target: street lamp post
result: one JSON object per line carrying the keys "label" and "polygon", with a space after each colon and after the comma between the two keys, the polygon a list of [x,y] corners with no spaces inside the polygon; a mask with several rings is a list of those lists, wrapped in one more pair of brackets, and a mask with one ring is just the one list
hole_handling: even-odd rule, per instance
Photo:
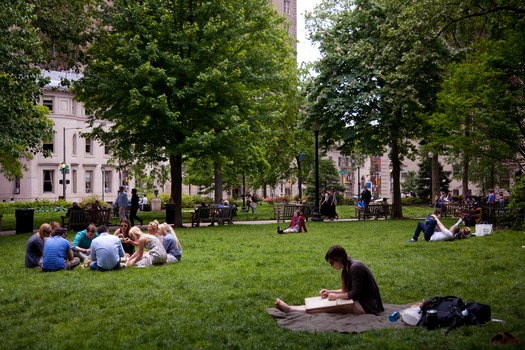
{"label": "street lamp post", "polygon": [[430,191],[430,196],[431,206],[433,206],[433,183],[432,179],[433,167],[433,159],[434,155],[433,152],[429,152],[428,154],[429,160],[430,169],[429,173],[430,185],[429,189]]}
{"label": "street lamp post", "polygon": [[245,193],[245,173],[243,169],[242,178],[242,206],[241,211],[243,212],[247,212],[246,204],[245,199],[246,194]]}
{"label": "street lamp post", "polygon": [[312,130],[314,131],[315,139],[315,197],[314,210],[312,218],[312,221],[323,221],[319,211],[319,160],[318,141],[318,137],[320,129],[320,125],[316,122],[312,122]]}
{"label": "street lamp post", "polygon": [[299,199],[302,199],[302,176],[301,161],[305,156],[304,152],[302,152],[297,156],[298,172],[298,187]]}
{"label": "street lamp post", "polygon": [[102,200],[104,203],[105,186],[105,168],[104,164],[101,165],[102,179]]}

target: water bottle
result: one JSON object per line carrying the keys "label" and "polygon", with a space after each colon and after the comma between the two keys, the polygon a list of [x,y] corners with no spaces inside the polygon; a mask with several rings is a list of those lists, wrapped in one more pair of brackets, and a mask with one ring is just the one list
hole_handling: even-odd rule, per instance
{"label": "water bottle", "polygon": [[392,322],[396,322],[400,317],[400,313],[398,311],[394,311],[389,317],[389,321]]}

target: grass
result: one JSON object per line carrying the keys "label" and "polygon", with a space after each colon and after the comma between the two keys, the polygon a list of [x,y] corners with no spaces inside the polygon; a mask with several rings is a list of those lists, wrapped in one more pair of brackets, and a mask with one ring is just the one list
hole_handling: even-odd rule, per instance
{"label": "grass", "polygon": [[[144,269],[129,268],[122,271],[99,273],[79,268],[69,272],[45,273],[24,268],[24,250],[29,234],[0,236],[0,349],[110,349],[119,348],[154,349],[369,349],[488,349],[490,338],[502,331],[509,331],[524,344],[525,295],[523,233],[514,231],[497,231],[491,237],[475,237],[455,242],[427,243],[407,243],[417,221],[411,220],[309,223],[308,234],[276,235],[275,225],[236,225],[178,229],[177,233],[183,245],[183,259],[181,263]],[[332,244],[341,244],[353,257],[366,263],[375,274],[384,303],[403,304],[436,295],[457,295],[468,301],[476,301],[491,305],[494,318],[504,319],[506,323],[492,323],[479,327],[462,327],[445,336],[443,330],[431,331],[417,327],[399,330],[377,330],[354,334],[295,332],[281,328],[265,311],[277,296],[293,304],[303,303],[303,297],[316,295],[321,287],[338,288],[341,276],[324,261],[324,253]]]}

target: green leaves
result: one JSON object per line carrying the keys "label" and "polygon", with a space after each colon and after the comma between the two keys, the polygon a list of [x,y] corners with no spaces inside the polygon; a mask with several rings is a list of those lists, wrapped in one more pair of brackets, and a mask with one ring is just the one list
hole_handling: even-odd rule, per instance
{"label": "green leaves", "polygon": [[33,155],[39,152],[43,152],[42,142],[51,139],[53,132],[53,124],[45,115],[45,109],[37,105],[41,93],[40,89],[46,82],[36,64],[41,60],[41,54],[39,36],[33,25],[33,7],[24,1],[16,0],[10,0],[0,8],[0,36],[2,40],[0,46],[0,172],[10,180],[16,177],[22,177],[23,161],[32,159]]}

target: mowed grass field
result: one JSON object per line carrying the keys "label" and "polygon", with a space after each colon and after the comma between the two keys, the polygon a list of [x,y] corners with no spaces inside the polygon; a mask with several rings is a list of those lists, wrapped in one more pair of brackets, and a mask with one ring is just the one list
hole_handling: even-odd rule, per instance
{"label": "mowed grass field", "polygon": [[[525,292],[524,233],[515,231],[496,231],[491,237],[474,237],[459,241],[431,243],[424,242],[408,243],[418,220],[376,220],[378,221],[308,223],[309,233],[280,235],[276,233],[276,224],[223,226],[178,229],[177,234],[183,246],[182,263],[144,269],[130,268],[121,271],[101,273],[80,268],[70,271],[43,273],[38,270],[24,268],[24,251],[29,234],[0,236],[0,349],[337,349],[491,349],[490,339],[499,332],[508,331],[521,341],[515,348],[525,348]],[[463,327],[444,335],[444,330],[430,331],[417,327],[400,330],[376,330],[355,334],[295,332],[280,327],[265,310],[279,297],[292,304],[301,304],[306,296],[316,295],[321,288],[339,288],[341,274],[324,261],[325,252],[332,244],[339,244],[346,248],[350,255],[368,265],[376,277],[384,303],[403,304],[417,301],[436,295],[456,295],[467,301],[475,301],[491,305],[493,317],[506,322],[493,322],[480,327]]]}

